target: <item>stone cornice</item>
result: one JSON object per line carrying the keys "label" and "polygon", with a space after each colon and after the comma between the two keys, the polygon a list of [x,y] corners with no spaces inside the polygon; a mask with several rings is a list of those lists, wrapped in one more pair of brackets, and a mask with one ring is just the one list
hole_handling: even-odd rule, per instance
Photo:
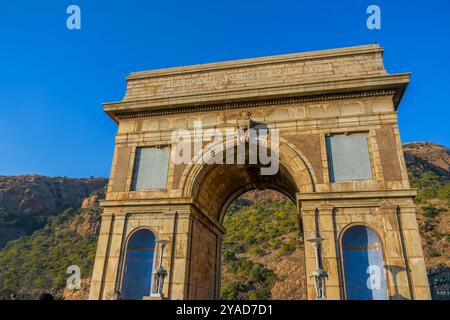
{"label": "stone cornice", "polygon": [[318,201],[335,200],[358,199],[390,198],[411,198],[417,195],[417,189],[409,189],[407,190],[386,190],[364,191],[337,192],[327,192],[305,193],[297,193],[297,200],[304,202],[305,201]]}
{"label": "stone cornice", "polygon": [[409,82],[410,73],[388,75],[380,75],[361,78],[338,80],[282,86],[272,86],[255,89],[246,89],[213,93],[209,94],[185,96],[160,99],[149,99],[104,103],[104,110],[117,124],[120,119],[147,116],[152,116],[225,109],[255,107],[272,104],[276,104],[344,99],[383,95],[393,95],[394,104],[397,108],[406,87]]}
{"label": "stone cornice", "polygon": [[251,67],[296,61],[308,61],[327,58],[376,53],[383,53],[384,49],[377,44],[371,44],[369,45],[365,45],[332,49],[312,51],[299,53],[287,54],[263,57],[227,61],[193,65],[189,66],[169,68],[138,72],[132,73],[125,79],[129,81],[147,78],[172,76],[176,75],[193,73],[217,71],[247,67]]}
{"label": "stone cornice", "polygon": [[193,205],[193,199],[189,197],[164,198],[159,197],[152,199],[148,199],[142,200],[144,199],[122,200],[101,200],[99,205],[103,208],[114,207],[134,207],[149,206],[153,206],[172,205],[170,206],[179,205]]}

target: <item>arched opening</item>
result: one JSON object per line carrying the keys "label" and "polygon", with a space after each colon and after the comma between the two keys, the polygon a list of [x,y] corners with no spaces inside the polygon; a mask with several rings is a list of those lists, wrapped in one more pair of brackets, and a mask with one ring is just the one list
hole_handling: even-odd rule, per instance
{"label": "arched opening", "polygon": [[205,165],[199,177],[199,182],[194,188],[194,198],[200,205],[205,212],[213,216],[210,217],[222,223],[227,209],[232,202],[242,194],[248,191],[256,189],[272,189],[287,195],[291,200],[295,201],[296,194],[298,190],[295,183],[286,167],[281,164],[277,174],[269,176],[260,175],[260,166],[256,165]]}
{"label": "arched opening", "polygon": [[[191,299],[212,299],[221,297],[221,273],[227,272],[221,266],[222,256],[229,258],[231,254],[222,247],[227,231],[223,223],[231,204],[243,194],[252,190],[273,190],[286,195],[284,202],[288,202],[290,217],[296,221],[293,226],[298,236],[300,232],[300,215],[296,206],[297,192],[312,192],[314,188],[314,174],[305,160],[289,145],[281,143],[279,150],[275,155],[279,158],[279,164],[275,173],[268,175],[263,174],[261,168],[268,166],[260,163],[249,164],[247,152],[245,164],[209,163],[206,158],[200,165],[196,163],[186,167],[184,178],[181,182],[184,186],[183,194],[192,197],[199,218],[195,218],[191,226],[192,238],[190,252],[191,261],[187,297]],[[287,241],[294,235],[279,234],[271,230],[264,230],[270,239],[272,233],[279,243],[266,253],[281,256],[292,250],[294,241],[298,244],[296,253],[304,258],[304,252],[300,235],[296,240]],[[252,278],[251,282],[263,274],[268,278],[270,273],[264,265],[258,262],[263,256],[260,248],[251,248],[251,243],[246,247],[259,254],[248,256],[242,266]],[[266,286],[265,295],[260,295],[261,291],[251,289],[249,294],[243,296],[239,295],[235,299],[251,299],[272,298],[272,289]],[[305,269],[300,271],[296,269],[292,273],[297,275],[295,283],[299,286],[299,281],[306,284]],[[306,291],[285,296],[279,295],[278,299],[299,299],[306,298]],[[225,150],[224,154],[230,151],[236,155],[236,148],[230,147]],[[299,261],[291,263],[305,268],[305,262]],[[238,261],[242,256],[243,252],[235,252]],[[293,289],[287,287],[279,290],[285,292]],[[274,216],[280,212],[273,208],[272,212]],[[286,244],[281,240],[286,235]],[[263,205],[259,204],[259,210],[263,210]],[[277,281],[273,281],[273,287],[277,285]],[[280,274],[279,280],[284,277]],[[291,229],[288,233],[294,233]],[[207,220],[201,217],[206,216]]]}
{"label": "arched opening", "polygon": [[121,288],[121,298],[124,299],[138,300],[150,295],[152,277],[152,273],[154,265],[154,260],[155,244],[156,238],[153,232],[147,229],[140,229],[133,233],[130,237],[127,244],[122,283]]}
{"label": "arched opening", "polygon": [[226,300],[307,300],[306,275],[303,234],[300,225],[299,217],[295,203],[288,197],[277,191],[269,189],[262,190],[258,189],[246,192],[232,202],[227,209],[223,222],[226,232],[223,237],[221,247],[222,254],[220,283],[221,287],[220,298]]}
{"label": "arched opening", "polygon": [[378,235],[371,229],[362,225],[355,225],[344,231],[341,241],[343,264],[343,270],[345,286],[345,295],[347,300],[384,300],[388,299],[386,280],[384,269],[382,245]]}

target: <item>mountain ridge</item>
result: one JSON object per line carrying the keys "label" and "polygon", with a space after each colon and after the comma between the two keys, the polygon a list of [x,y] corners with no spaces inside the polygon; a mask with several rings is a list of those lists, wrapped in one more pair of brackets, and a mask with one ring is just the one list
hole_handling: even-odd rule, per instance
{"label": "mountain ridge", "polygon": [[108,180],[104,178],[81,178],[51,177],[29,174],[31,175],[5,176],[0,176],[0,248],[4,246],[8,241],[23,236],[29,235],[44,226],[48,218],[61,213],[64,209],[80,207],[82,200],[96,190],[102,188],[106,185]]}

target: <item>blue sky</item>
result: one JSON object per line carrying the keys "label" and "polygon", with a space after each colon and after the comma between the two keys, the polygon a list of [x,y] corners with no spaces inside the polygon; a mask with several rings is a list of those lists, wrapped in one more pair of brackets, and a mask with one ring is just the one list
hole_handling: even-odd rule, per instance
{"label": "blue sky", "polygon": [[[15,1],[0,1],[0,175],[8,175],[32,173],[73,177],[108,176],[114,147],[115,124],[103,113],[101,102],[121,100],[125,91],[125,76],[131,72],[159,68],[374,43],[380,43],[385,49],[384,57],[386,69],[390,72],[412,72],[412,82],[399,109],[400,130],[403,141],[429,141],[450,146],[450,105],[448,97],[450,90],[450,0],[416,1],[412,0],[378,1],[351,0],[331,1],[263,1],[234,0],[218,1],[71,0]],[[379,5],[382,12],[382,30],[367,30],[366,25],[366,8],[371,4]],[[71,31],[66,28],[66,9],[71,3],[81,7],[82,29]]]}

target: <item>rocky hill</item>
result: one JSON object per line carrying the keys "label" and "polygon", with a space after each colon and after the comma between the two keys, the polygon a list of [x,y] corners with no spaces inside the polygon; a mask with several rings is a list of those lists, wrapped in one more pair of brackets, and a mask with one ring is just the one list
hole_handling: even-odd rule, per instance
{"label": "rocky hill", "polygon": [[410,168],[415,167],[419,168],[423,170],[429,170],[439,175],[442,175],[450,178],[450,149],[444,146],[439,145],[427,142],[417,142],[413,143],[408,143],[403,145],[403,149],[405,154],[406,161]]}
{"label": "rocky hill", "polygon": [[450,267],[450,149],[443,146],[425,142],[404,144],[404,149],[405,157],[412,186],[419,189],[418,196],[416,199],[417,215],[424,253],[427,266],[430,272],[437,269]]}
{"label": "rocky hill", "polygon": [[[87,299],[100,220],[100,209],[97,201],[104,196],[103,189],[107,179],[76,179],[23,176],[19,177],[0,177],[0,207],[11,212],[0,219],[0,236],[5,235],[1,230],[19,229],[18,233],[11,232],[6,239],[20,238],[7,244],[0,252],[0,299],[8,299],[12,291],[23,299],[34,299],[41,291],[50,291],[59,299]],[[223,245],[222,286],[222,299],[304,299],[306,279],[303,251],[303,238],[298,226],[298,220],[294,204],[281,194],[269,190],[248,192],[230,206],[224,223],[227,230]],[[449,148],[427,143],[405,144],[405,156],[412,186],[420,189],[417,201],[417,213],[427,266],[432,275],[446,271],[450,265],[449,247],[450,241],[450,193]],[[67,267],[74,264],[80,266],[83,280],[81,290],[64,290]],[[35,217],[43,217],[43,227],[37,228]],[[28,218],[35,222],[28,229],[24,227]]]}
{"label": "rocky hill", "polygon": [[50,177],[35,175],[23,175],[21,176],[0,176],[0,248],[4,246],[7,241],[15,239],[25,235],[29,235],[35,231],[43,227],[49,217],[61,213],[64,209],[71,208],[79,208],[83,198],[89,196],[92,192],[105,186],[108,179],[100,178],[93,178],[77,179],[62,177]]}

